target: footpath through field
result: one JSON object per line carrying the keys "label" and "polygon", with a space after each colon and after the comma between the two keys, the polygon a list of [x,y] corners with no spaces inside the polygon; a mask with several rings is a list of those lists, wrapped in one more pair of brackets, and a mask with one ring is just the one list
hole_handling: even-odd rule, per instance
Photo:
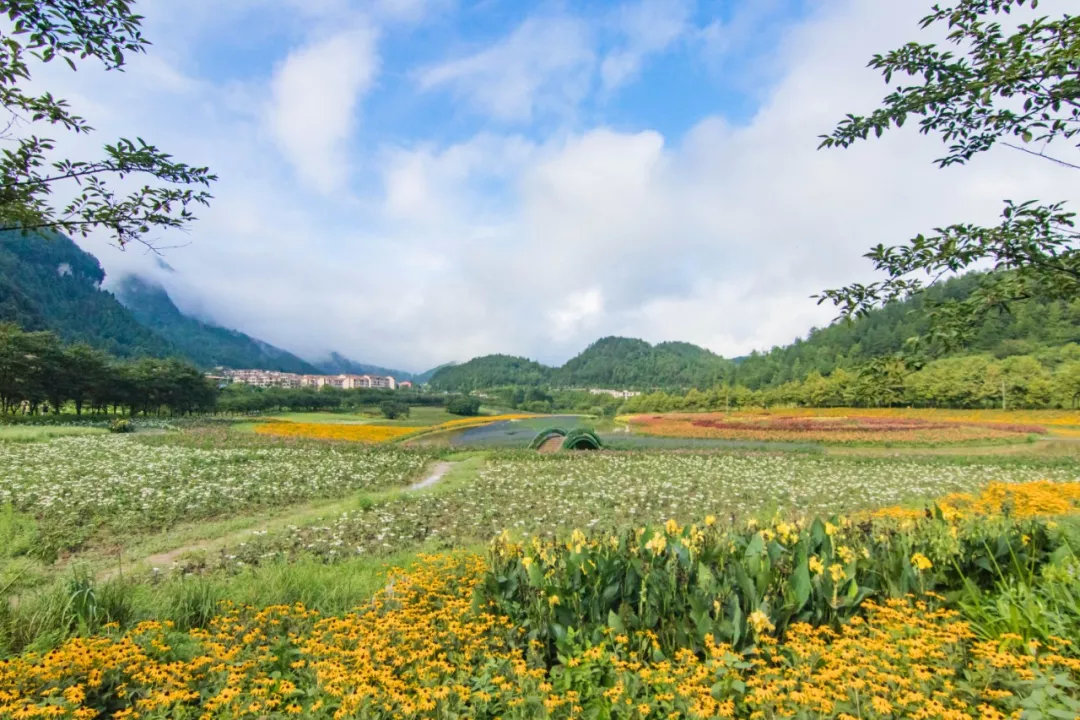
{"label": "footpath through field", "polygon": [[[307,505],[269,516],[253,517],[250,525],[224,534],[202,539],[163,551],[141,556],[137,559],[121,558],[116,564],[96,574],[99,583],[121,576],[125,573],[144,569],[165,570],[186,556],[223,551],[231,546],[243,543],[254,534],[294,525],[304,525],[338,513],[356,504],[359,499],[355,496],[346,497]],[[465,464],[469,461],[444,461],[438,461],[423,472],[421,479],[406,487],[379,492],[361,494],[361,498],[373,501],[391,500],[402,492],[420,492],[434,487],[456,468]]]}

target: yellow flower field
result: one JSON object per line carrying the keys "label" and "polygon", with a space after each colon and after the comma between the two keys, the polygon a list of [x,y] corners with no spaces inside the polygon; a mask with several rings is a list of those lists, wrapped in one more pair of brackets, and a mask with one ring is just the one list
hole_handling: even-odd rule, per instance
{"label": "yellow flower field", "polygon": [[484,425],[496,422],[529,418],[538,416],[531,414],[503,414],[499,415],[467,417],[442,423],[432,428],[432,430],[446,430],[463,428]]}
{"label": "yellow flower field", "polygon": [[255,433],[285,437],[338,440],[367,443],[379,443],[391,441],[426,429],[421,427],[386,426],[359,424],[307,423],[283,421],[256,424]]}
{"label": "yellow flower field", "polygon": [[[1045,481],[1022,483],[992,483],[977,495],[966,493],[951,493],[939,499],[935,504],[948,519],[970,516],[993,516],[1007,514],[1012,517],[1021,518],[1072,514],[1080,509],[1080,482],[1057,483]],[[892,506],[879,509],[870,513],[871,518],[917,519],[925,516],[925,509]]]}
{"label": "yellow flower field", "polygon": [[587,706],[623,718],[775,718],[792,716],[938,719],[1001,718],[1015,682],[1048,673],[1080,679],[1080,662],[1069,639],[1035,647],[1014,638],[979,643],[972,629],[953,612],[935,607],[935,597],[867,603],[865,615],[836,630],[796,623],[782,642],[763,636],[757,652],[746,656],[709,639],[703,656],[687,651],[666,657],[640,652],[654,642],[648,631],[625,636],[612,631],[605,641],[574,653],[550,669],[531,652],[522,653],[510,642],[518,631],[507,620],[473,608],[472,594],[485,564],[475,556],[431,556],[412,572],[399,572],[369,606],[339,617],[324,617],[299,605],[227,609],[206,628],[180,633],[166,623],[146,622],[127,633],[73,639],[49,654],[29,653],[0,664],[0,716],[7,718],[335,718],[578,718]]}
{"label": "yellow flower field", "polygon": [[339,440],[374,444],[394,441],[409,436],[484,425],[501,421],[535,417],[527,414],[504,414],[500,415],[468,417],[449,421],[433,426],[399,426],[357,423],[326,423],[294,422],[284,420],[260,423],[255,426],[255,431],[260,434],[288,437]]}

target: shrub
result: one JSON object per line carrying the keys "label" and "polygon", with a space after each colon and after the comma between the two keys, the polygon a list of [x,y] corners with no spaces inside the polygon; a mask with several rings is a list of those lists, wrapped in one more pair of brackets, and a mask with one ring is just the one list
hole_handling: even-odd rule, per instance
{"label": "shrub", "polygon": [[110,424],[108,430],[113,433],[130,433],[135,431],[134,423],[130,420],[126,419],[115,419]]}
{"label": "shrub", "polygon": [[392,419],[408,417],[410,412],[409,406],[402,402],[394,400],[386,400],[379,404],[379,409],[383,416],[388,419]]}
{"label": "shrub", "polygon": [[450,399],[447,403],[446,408],[448,413],[464,416],[475,416],[479,414],[480,406],[480,400],[469,396],[459,396]]}

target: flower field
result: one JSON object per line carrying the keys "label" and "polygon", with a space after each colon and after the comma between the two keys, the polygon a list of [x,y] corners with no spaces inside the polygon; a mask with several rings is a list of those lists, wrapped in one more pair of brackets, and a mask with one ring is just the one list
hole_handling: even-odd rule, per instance
{"label": "flower field", "polygon": [[0,475],[0,507],[9,505],[38,519],[44,541],[57,550],[74,548],[100,529],[130,532],[161,530],[179,522],[227,515],[264,507],[278,507],[309,499],[341,496],[353,491],[399,486],[411,482],[428,460],[424,454],[393,449],[339,448],[316,446],[193,447],[167,442],[144,442],[135,437],[86,436],[31,443],[0,443],[0,466],[18,470]]}
{"label": "flower field", "polygon": [[347,441],[373,444],[391,442],[415,435],[484,426],[489,424],[522,418],[536,417],[531,415],[505,414],[501,415],[468,417],[444,422],[433,426],[414,426],[384,425],[376,423],[335,423],[276,421],[260,423],[255,426],[255,432],[265,435],[284,437]]}
{"label": "flower field", "polygon": [[[957,520],[925,519],[926,534],[889,534],[891,518],[861,529],[844,523],[791,524],[779,519],[767,527],[723,531],[708,517],[703,525],[634,530],[615,536],[572,533],[566,542],[497,543],[488,560],[468,555],[426,557],[413,570],[396,573],[370,604],[342,616],[323,616],[302,606],[227,607],[204,628],[180,631],[169,623],[152,622],[69,641],[49,654],[30,652],[0,664],[0,715],[15,718],[455,718],[788,718],[957,720],[1016,717],[1076,717],[1080,654],[1074,638],[1054,634],[1040,639],[1009,632],[985,637],[977,624],[936,593],[908,587],[954,582],[941,569],[947,554],[996,536],[1049,579],[1053,572],[1076,572],[1076,558],[1053,560],[1066,540],[1046,519],[984,527]],[[856,583],[861,569],[899,552],[899,564],[875,575],[901,584],[897,591],[876,589],[875,597],[854,602],[844,586],[868,593]],[[745,606],[729,598],[758,593],[753,583],[783,594]],[[624,587],[608,593],[607,576],[633,567]],[[843,620],[815,615],[814,608],[843,607]],[[751,585],[724,584],[720,577],[748,572]],[[599,602],[611,607],[598,622],[583,604]],[[939,537],[953,537],[954,546],[940,545]],[[717,597],[699,607],[696,598]],[[635,601],[619,602],[622,591]]]}
{"label": "flower field", "polygon": [[909,413],[886,414],[854,409],[843,412],[797,412],[677,413],[630,416],[628,422],[634,433],[670,437],[704,438],[770,442],[809,442],[831,444],[865,444],[884,443],[906,445],[930,445],[987,442],[1019,442],[1031,435],[1048,433],[1044,426],[1036,424],[978,419],[973,416],[945,417],[930,417]]}
{"label": "flower field", "polygon": [[393,426],[353,423],[344,424],[324,423],[312,423],[281,421],[261,423],[255,426],[255,432],[271,436],[345,441],[367,443],[380,443],[392,441],[425,430],[421,427]]}
{"label": "flower field", "polygon": [[938,464],[903,461],[866,461],[791,454],[781,455],[673,453],[538,455],[494,456],[470,483],[429,493],[417,494],[341,514],[327,523],[256,537],[243,546],[230,548],[231,562],[255,564],[283,556],[308,553],[329,559],[394,551],[432,544],[447,548],[488,540],[506,529],[523,535],[550,534],[574,528],[608,528],[655,522],[670,518],[686,521],[710,512],[725,518],[743,518],[776,508],[805,514],[822,514],[880,507],[977,489],[993,481],[1018,482],[1042,479],[1073,480],[1078,476],[1071,467],[1036,468],[1017,466]]}

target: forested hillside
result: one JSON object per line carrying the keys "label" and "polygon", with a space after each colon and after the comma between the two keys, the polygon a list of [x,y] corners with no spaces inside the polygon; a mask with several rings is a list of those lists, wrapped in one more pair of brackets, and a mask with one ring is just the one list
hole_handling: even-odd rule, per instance
{"label": "forested hillside", "polygon": [[[908,338],[925,333],[928,325],[924,303],[965,298],[976,286],[980,274],[973,273],[930,287],[924,295],[902,302],[891,303],[851,322],[838,322],[824,328],[812,330],[807,337],[764,353],[755,353],[739,361],[736,377],[738,383],[753,389],[771,387],[802,378],[815,371],[826,376],[837,368],[856,368],[872,358],[902,351]],[[984,322],[971,343],[956,355],[985,353],[998,358],[1027,354],[1035,354],[1073,342],[1080,342],[1080,297],[1069,303],[1033,300],[1015,304]]]}
{"label": "forested hillside", "polygon": [[184,356],[202,367],[258,368],[301,373],[318,373],[318,369],[293,354],[240,332],[209,324],[184,315],[175,305],[162,286],[129,274],[117,286],[117,298],[133,315],[137,321],[166,339]]}
{"label": "forested hillside", "polygon": [[617,337],[605,337],[595,342],[560,368],[552,368],[525,358],[506,355],[491,355],[479,357],[462,364],[439,369],[430,380],[435,389],[462,391],[509,386],[531,386],[625,388],[683,388],[712,385],[722,381],[731,371],[732,363],[709,351],[689,343],[669,342],[652,345],[642,340]]}
{"label": "forested hillside", "polygon": [[529,359],[515,356],[497,354],[478,357],[464,363],[443,367],[438,370],[431,376],[429,383],[433,389],[463,392],[503,386],[533,386],[548,385],[551,381],[552,369]]}
{"label": "forested hillside", "polygon": [[[708,389],[722,384],[752,390],[778,388],[811,376],[827,376],[839,368],[856,371],[874,360],[889,357],[905,349],[909,338],[926,333],[928,322],[925,304],[967,298],[980,277],[974,273],[933,286],[923,295],[875,310],[851,322],[839,322],[811,331],[805,339],[731,361],[698,346],[680,342],[651,344],[639,339],[604,337],[557,369],[523,358],[506,355],[488,355],[435,373],[431,384],[438,389],[463,391],[511,386],[565,388],[602,388],[644,390]],[[936,361],[952,357],[1015,358],[1029,357],[1051,372],[1062,360],[1062,347],[1080,342],[1080,297],[1070,302],[1034,300],[1015,304],[983,321],[970,345],[944,356],[927,355],[923,361]]]}
{"label": "forested hillside", "polygon": [[732,363],[701,347],[686,342],[666,342],[652,345],[642,340],[617,337],[607,337],[598,340],[555,372],[554,377],[557,386],[565,387],[637,388],[664,387],[707,387],[721,382],[731,371]]}
{"label": "forested hillside", "polygon": [[176,348],[158,334],[140,324],[110,293],[101,289],[105,274],[96,258],[82,250],[69,239],[59,234],[23,234],[16,232],[0,233],[0,322],[11,322],[27,330],[50,330],[66,342],[84,342],[117,356],[128,357],[143,355],[166,356],[176,354]]}

